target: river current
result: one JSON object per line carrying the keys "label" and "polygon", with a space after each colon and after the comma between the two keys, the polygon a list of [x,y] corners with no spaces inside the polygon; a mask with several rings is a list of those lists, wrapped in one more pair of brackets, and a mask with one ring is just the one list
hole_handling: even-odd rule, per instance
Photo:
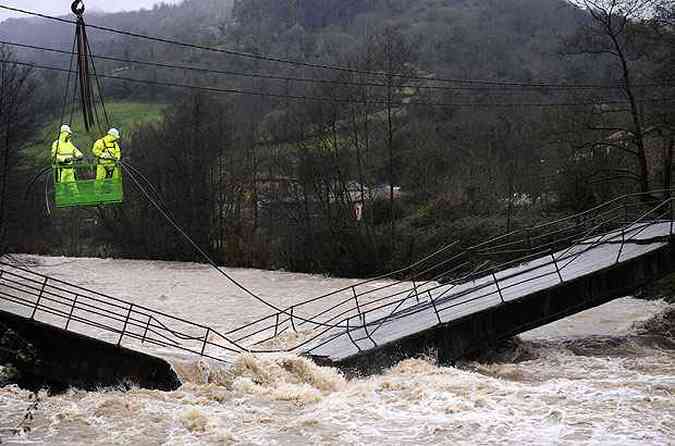
{"label": "river current", "polygon": [[[675,445],[675,309],[666,303],[624,298],[524,334],[502,351],[452,367],[437,367],[431,358],[406,360],[378,375],[347,378],[334,369],[319,367],[307,359],[285,354],[272,357],[239,356],[227,371],[198,359],[170,357],[185,384],[175,392],[105,389],[93,392],[71,389],[59,395],[35,394],[12,385],[0,387],[0,444],[79,445],[469,445]],[[59,258],[21,256],[38,271],[109,294],[225,330],[267,314],[269,310],[251,302],[205,266],[185,263]],[[233,269],[227,271],[275,304],[286,305],[357,281],[288,273]]]}

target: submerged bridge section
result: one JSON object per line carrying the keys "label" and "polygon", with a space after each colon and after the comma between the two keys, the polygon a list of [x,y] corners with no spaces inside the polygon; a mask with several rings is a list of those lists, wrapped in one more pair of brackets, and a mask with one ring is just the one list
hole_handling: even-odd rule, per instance
{"label": "submerged bridge section", "polygon": [[628,195],[583,213],[518,231],[463,249],[451,244],[427,258],[393,275],[383,276],[309,300],[240,328],[236,338],[237,342],[250,342],[252,351],[265,352],[286,350],[309,356],[323,364],[347,368],[373,370],[409,356],[436,351],[441,362],[450,363],[469,353],[494,346],[501,340],[632,293],[649,282],[675,271],[673,199],[656,200],[646,195]]}

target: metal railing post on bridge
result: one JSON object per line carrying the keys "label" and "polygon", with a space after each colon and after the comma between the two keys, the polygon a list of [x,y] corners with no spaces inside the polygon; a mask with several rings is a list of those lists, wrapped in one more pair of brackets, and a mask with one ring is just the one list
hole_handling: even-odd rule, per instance
{"label": "metal railing post on bridge", "polygon": [[363,328],[364,331],[369,340],[372,342],[374,347],[378,347],[377,343],[373,338],[371,334],[368,329],[367,324],[366,317],[366,313],[364,312],[365,313],[361,313],[361,317]]}
{"label": "metal railing post on bridge", "polygon": [[117,345],[120,346],[124,335],[125,335],[128,324],[131,314],[133,310],[134,304],[131,304],[128,311],[121,333],[120,337],[118,341]]}
{"label": "metal railing post on bridge", "polygon": [[202,356],[203,358],[204,355],[210,334],[211,329],[208,326],[207,330],[202,347],[200,354],[200,356]]}
{"label": "metal railing post on bridge", "polygon": [[41,288],[38,296],[30,319],[33,320],[39,307],[40,303],[42,297],[48,281],[49,280],[46,276],[41,286]]}
{"label": "metal railing post on bridge", "polygon": [[412,281],[412,282],[415,295],[417,303],[418,303],[419,305],[420,301],[419,297],[415,280]]}
{"label": "metal railing post on bridge", "polygon": [[356,308],[359,315],[363,314],[362,313],[360,308],[360,304],[358,298],[355,288],[352,286],[351,288],[353,292],[354,299],[356,304]]}
{"label": "metal railing post on bridge", "polygon": [[674,224],[674,217],[673,198],[669,198],[670,210],[670,229],[669,234],[672,238],[673,234]]}
{"label": "metal railing post on bridge", "polygon": [[67,322],[66,321],[65,330],[67,331],[69,327],[70,321],[71,323],[73,313],[76,306],[79,295],[76,294],[73,300],[73,303],[70,309],[70,310]]}
{"label": "metal railing post on bridge", "polygon": [[492,272],[492,276],[496,286],[498,292],[502,303],[505,303],[505,301],[503,296],[502,291],[499,284],[495,274],[496,273]]}
{"label": "metal railing post on bridge", "polygon": [[275,338],[278,334],[279,324],[280,314],[278,313],[276,313],[275,325],[274,336]]}
{"label": "metal railing post on bridge", "polygon": [[429,290],[429,295],[430,301],[434,310],[435,314],[436,314],[439,325],[443,323],[442,322],[438,309],[437,309],[435,301],[432,296],[430,291]]}
{"label": "metal railing post on bridge", "polygon": [[297,331],[294,320],[294,306],[291,306],[290,309],[290,320],[293,331],[297,333]]}
{"label": "metal railing post on bridge", "polygon": [[622,226],[621,231],[622,242],[616,258],[616,263],[618,264],[620,260],[620,258],[622,254],[625,243],[625,226]]}
{"label": "metal railing post on bridge", "polygon": [[144,343],[148,333],[150,324],[153,318],[153,316],[152,315],[148,315],[148,320],[144,330],[144,332],[141,342],[143,345]]}
{"label": "metal railing post on bridge", "polygon": [[358,344],[356,343],[351,334],[351,330],[349,324],[350,317],[349,319],[349,316],[346,320],[346,328],[347,334],[351,342],[355,345],[359,352],[362,352],[362,350]]}
{"label": "metal railing post on bridge", "polygon": [[557,263],[557,259],[555,257],[555,253],[553,252],[551,252],[551,256],[553,260],[553,261],[556,271],[561,283],[564,283],[564,281]]}

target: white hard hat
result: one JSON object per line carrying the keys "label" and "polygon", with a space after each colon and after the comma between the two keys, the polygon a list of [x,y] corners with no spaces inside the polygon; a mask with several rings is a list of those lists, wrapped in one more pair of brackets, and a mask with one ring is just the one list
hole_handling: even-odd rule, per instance
{"label": "white hard hat", "polygon": [[60,130],[62,133],[66,133],[71,134],[73,133],[69,125],[65,124],[61,126]]}
{"label": "white hard hat", "polygon": [[118,139],[120,138],[120,134],[119,130],[115,128],[111,128],[108,133],[110,135]]}

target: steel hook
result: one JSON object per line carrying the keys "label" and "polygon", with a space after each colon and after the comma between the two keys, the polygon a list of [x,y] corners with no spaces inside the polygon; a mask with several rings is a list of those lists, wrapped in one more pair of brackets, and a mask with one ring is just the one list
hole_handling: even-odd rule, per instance
{"label": "steel hook", "polygon": [[79,17],[83,14],[85,10],[85,6],[83,0],[75,0],[71,5],[71,10],[75,15]]}

